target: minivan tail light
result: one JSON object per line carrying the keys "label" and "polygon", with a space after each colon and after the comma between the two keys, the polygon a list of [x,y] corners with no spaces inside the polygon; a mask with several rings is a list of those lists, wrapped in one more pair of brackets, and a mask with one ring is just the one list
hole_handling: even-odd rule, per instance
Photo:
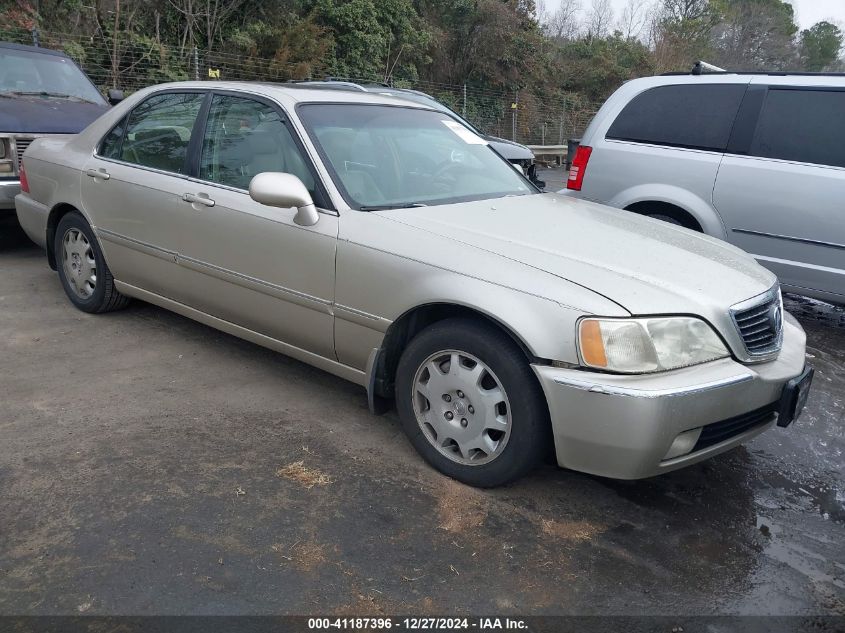
{"label": "minivan tail light", "polygon": [[592,152],[592,148],[588,146],[579,146],[572,162],[567,183],[567,188],[571,190],[581,191],[587,166]]}
{"label": "minivan tail light", "polygon": [[19,168],[19,172],[20,186],[22,192],[26,193],[30,193],[29,186],[24,165],[23,161],[21,160]]}

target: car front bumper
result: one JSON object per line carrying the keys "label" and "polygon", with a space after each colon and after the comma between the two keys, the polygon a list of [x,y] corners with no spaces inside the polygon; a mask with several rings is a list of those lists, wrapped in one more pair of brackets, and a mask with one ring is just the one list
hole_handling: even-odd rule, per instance
{"label": "car front bumper", "polygon": [[0,211],[14,211],[15,207],[15,197],[20,191],[20,184],[19,180],[0,180]]}
{"label": "car front bumper", "polygon": [[[533,365],[550,407],[557,461],[562,467],[617,479],[637,479],[653,476],[690,465],[732,448],[772,427],[777,417],[775,412],[786,384],[804,372],[806,337],[802,328],[790,314],[785,316],[783,349],[776,360],[755,365],[746,365],[727,359],[665,373],[636,376],[615,375],[542,365]],[[719,423],[700,433],[696,430]]]}

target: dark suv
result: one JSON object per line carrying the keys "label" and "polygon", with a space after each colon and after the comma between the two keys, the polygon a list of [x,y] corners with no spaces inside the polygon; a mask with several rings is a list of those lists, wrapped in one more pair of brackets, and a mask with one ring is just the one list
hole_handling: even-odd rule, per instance
{"label": "dark suv", "polygon": [[[0,213],[14,212],[14,198],[19,192],[19,163],[24,152],[33,139],[44,136],[74,134],[79,132],[108,109],[109,104],[82,70],[64,53],[41,48],[0,42]],[[123,98],[120,91],[110,91],[109,101],[113,103]]]}

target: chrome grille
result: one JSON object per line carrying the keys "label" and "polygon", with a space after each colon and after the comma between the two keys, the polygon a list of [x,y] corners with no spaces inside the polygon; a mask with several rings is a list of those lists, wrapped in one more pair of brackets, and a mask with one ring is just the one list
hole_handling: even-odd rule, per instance
{"label": "chrome grille", "polygon": [[777,354],[780,350],[782,344],[783,328],[783,310],[781,294],[777,286],[768,292],[733,307],[731,313],[749,357],[747,360],[764,360]]}

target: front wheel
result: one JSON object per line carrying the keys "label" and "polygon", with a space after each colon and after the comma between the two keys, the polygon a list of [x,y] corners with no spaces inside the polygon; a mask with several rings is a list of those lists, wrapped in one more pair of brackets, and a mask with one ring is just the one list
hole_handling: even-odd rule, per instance
{"label": "front wheel", "polygon": [[53,247],[60,280],[69,299],[78,309],[91,313],[100,313],[120,309],[126,306],[130,300],[115,289],[113,277],[90,225],[80,213],[73,211],[63,216],[57,226]]}
{"label": "front wheel", "polygon": [[449,319],[432,325],[414,338],[401,356],[396,377],[396,402],[404,430],[417,451],[440,472],[472,486],[489,487],[503,485],[524,475],[538,463],[549,444],[550,429],[547,406],[541,389],[523,353],[510,337],[491,325],[467,319]]}

